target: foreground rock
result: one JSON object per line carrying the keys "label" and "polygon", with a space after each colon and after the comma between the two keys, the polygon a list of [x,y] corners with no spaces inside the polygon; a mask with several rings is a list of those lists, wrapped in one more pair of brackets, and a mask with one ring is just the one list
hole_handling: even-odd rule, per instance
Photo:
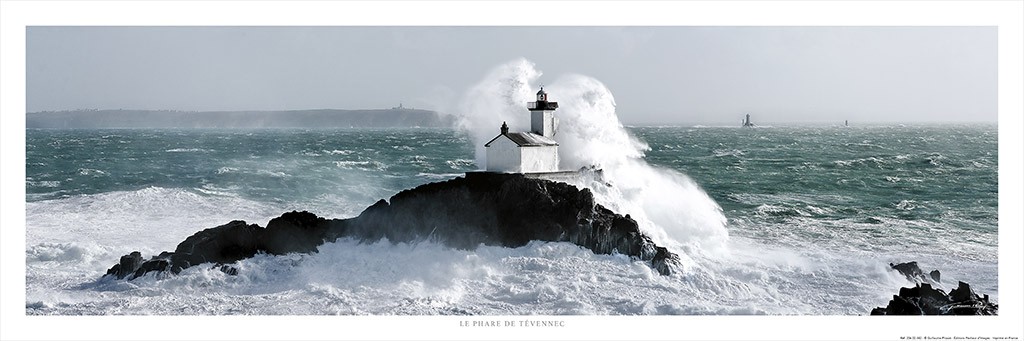
{"label": "foreground rock", "polygon": [[890,267],[902,274],[909,280],[918,283],[939,283],[941,279],[941,273],[937,270],[931,271],[927,277],[918,265],[916,261],[897,264],[889,263]]}
{"label": "foreground rock", "polygon": [[870,315],[998,315],[998,305],[990,301],[988,294],[980,296],[973,291],[968,283],[959,282],[958,287],[947,294],[941,289],[933,287],[932,283],[938,283],[940,279],[938,270],[932,271],[927,278],[915,262],[889,265],[915,283],[915,287],[904,287],[900,289],[898,294],[893,296],[886,307],[879,307],[872,310]]}
{"label": "foreground rock", "polygon": [[266,228],[241,221],[235,221],[199,232],[185,239],[171,252],[164,252],[147,260],[138,252],[123,256],[119,263],[108,270],[107,276],[132,279],[153,271],[169,271],[176,273],[187,267],[210,263],[229,273],[238,271],[227,264],[262,253],[279,255],[295,252],[315,252],[320,244],[346,237],[367,241],[375,241],[385,238],[394,243],[432,240],[454,248],[473,249],[481,244],[514,247],[522,246],[533,240],[571,242],[601,254],[620,253],[650,262],[652,267],[664,275],[671,274],[679,257],[656,244],[639,230],[637,223],[628,216],[621,216],[596,203],[591,192],[563,183],[525,177],[518,174],[470,173],[465,176],[448,181],[428,184],[396,194],[389,201],[381,200],[366,209],[357,217],[346,219],[325,219],[308,212],[289,212],[271,220]]}

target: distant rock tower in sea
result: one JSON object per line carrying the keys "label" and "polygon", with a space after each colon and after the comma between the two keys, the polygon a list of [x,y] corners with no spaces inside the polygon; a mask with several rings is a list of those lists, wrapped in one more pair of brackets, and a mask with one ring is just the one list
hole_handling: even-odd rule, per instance
{"label": "distant rock tower in sea", "polygon": [[490,172],[515,173],[534,173],[557,172],[559,167],[558,144],[552,139],[557,129],[557,120],[553,115],[558,106],[557,102],[548,101],[548,95],[542,88],[537,92],[536,102],[528,102],[527,107],[531,114],[531,132],[510,132],[507,125],[504,121],[500,128],[500,134],[485,144],[486,152],[486,170]]}
{"label": "distant rock tower in sea", "polygon": [[754,127],[754,125],[751,121],[750,118],[750,114],[746,114],[745,120],[742,123],[742,127]]}

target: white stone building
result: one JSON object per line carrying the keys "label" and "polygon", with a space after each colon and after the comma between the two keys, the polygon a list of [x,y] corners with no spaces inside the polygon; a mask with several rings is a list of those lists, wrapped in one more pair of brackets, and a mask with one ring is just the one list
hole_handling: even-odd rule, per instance
{"label": "white stone building", "polygon": [[553,115],[558,106],[557,102],[549,102],[546,92],[541,88],[537,95],[537,102],[528,102],[528,108],[531,113],[531,132],[509,132],[507,124],[503,123],[500,129],[500,134],[485,144],[486,152],[486,170],[492,172],[515,173],[534,173],[557,172],[559,164],[558,145],[553,139],[557,126],[557,121]]}

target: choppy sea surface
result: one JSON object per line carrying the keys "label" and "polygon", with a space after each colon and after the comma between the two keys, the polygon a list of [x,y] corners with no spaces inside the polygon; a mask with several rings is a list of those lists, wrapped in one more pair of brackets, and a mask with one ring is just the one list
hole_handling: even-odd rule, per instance
{"label": "choppy sea surface", "polygon": [[[924,270],[940,269],[947,291],[960,279],[998,301],[997,130],[994,125],[883,125],[860,127],[631,127],[626,131],[649,146],[641,161],[693,180],[719,207],[726,220],[721,247],[695,247],[682,241],[675,251],[686,255],[686,265],[678,275],[660,276],[643,262],[619,255],[599,255],[571,244],[537,242],[518,248],[482,246],[475,250],[454,250],[429,242],[415,244],[365,243],[345,239],[323,245],[317,253],[257,257],[239,262],[236,276],[198,265],[174,276],[150,275],[131,281],[100,278],[122,255],[138,249],[146,256],[173,249],[177,243],[197,231],[236,220],[265,225],[268,220],[290,210],[305,210],[331,218],[353,217],[379,199],[420,184],[449,179],[475,169],[473,139],[448,129],[345,130],[27,130],[26,149],[26,314],[131,314],[666,314],[867,314],[910,282],[886,268],[890,262],[918,261]],[[665,196],[664,203],[689,202],[684,198]],[[628,210],[626,203],[605,203]]]}

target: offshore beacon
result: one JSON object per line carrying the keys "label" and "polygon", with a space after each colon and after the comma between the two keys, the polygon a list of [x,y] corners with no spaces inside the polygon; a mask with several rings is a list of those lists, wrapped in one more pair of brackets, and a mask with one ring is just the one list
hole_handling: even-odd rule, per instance
{"label": "offshore beacon", "polygon": [[756,126],[751,122],[750,118],[750,114],[746,114],[745,120],[742,123],[742,127],[745,127],[750,128]]}

